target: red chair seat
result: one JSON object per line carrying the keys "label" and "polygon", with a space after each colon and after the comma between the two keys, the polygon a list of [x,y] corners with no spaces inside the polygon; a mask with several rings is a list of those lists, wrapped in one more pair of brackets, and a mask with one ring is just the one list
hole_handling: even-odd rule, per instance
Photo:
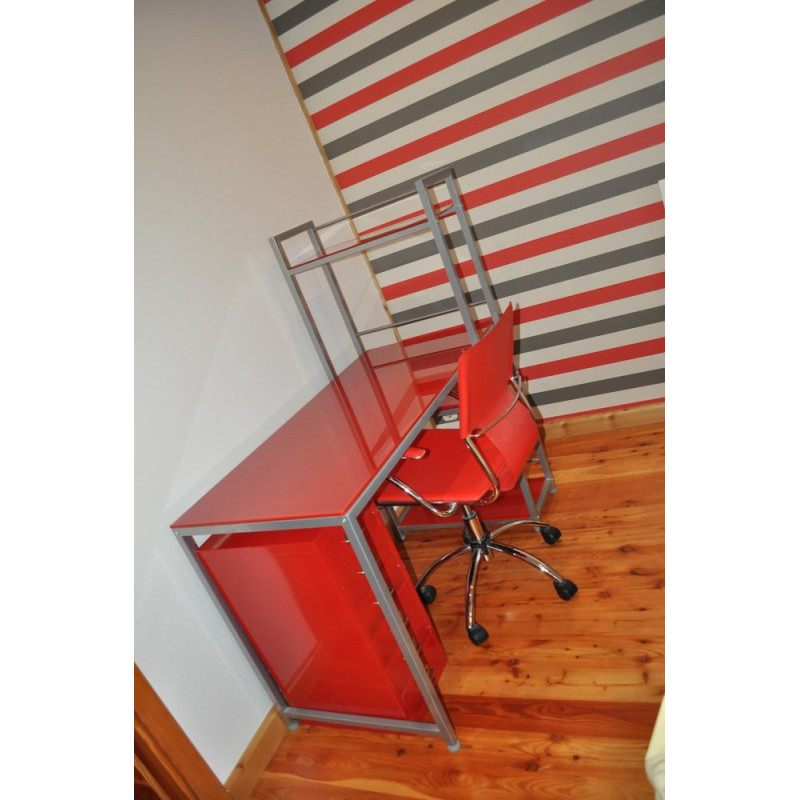
{"label": "red chair seat", "polygon": [[[427,451],[425,457],[402,460],[392,475],[409,486],[426,499],[438,504],[461,503],[477,503],[492,490],[492,486],[477,459],[471,454],[458,429],[426,429],[415,442],[414,447]],[[494,469],[502,492],[507,492],[515,486],[527,459],[531,454],[531,443],[522,438],[507,447],[515,452],[511,463],[496,457],[497,450],[489,439],[483,443],[483,452]],[[398,505],[409,504],[409,495],[393,484],[387,481],[376,498],[379,503]],[[534,444],[539,439],[534,432]]]}
{"label": "red chair seat", "polygon": [[[431,429],[424,431],[414,443],[415,447],[422,448],[428,452],[423,458],[403,460],[393,472],[393,476],[405,483],[425,498],[431,498],[437,503],[477,503],[491,488],[491,484],[477,461],[467,448],[457,429]],[[399,505],[408,504],[410,499],[406,492],[386,481],[377,498],[379,503]]]}

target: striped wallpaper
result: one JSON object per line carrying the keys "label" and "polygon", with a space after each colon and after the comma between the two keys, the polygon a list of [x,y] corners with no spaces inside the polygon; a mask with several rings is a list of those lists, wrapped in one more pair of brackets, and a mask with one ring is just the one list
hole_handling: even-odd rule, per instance
{"label": "striped wallpaper", "polygon": [[[549,419],[664,399],[664,207],[658,183],[664,176],[664,0],[267,0],[265,8],[349,210],[358,211],[408,188],[416,177],[452,164],[501,307],[511,301],[518,307],[519,365],[543,417]],[[372,264],[387,305],[397,321],[424,311],[454,308],[433,243],[410,239],[372,253]],[[403,335],[412,339],[459,322],[456,312],[403,327]],[[466,249],[457,232],[450,237],[468,292],[478,288]]]}

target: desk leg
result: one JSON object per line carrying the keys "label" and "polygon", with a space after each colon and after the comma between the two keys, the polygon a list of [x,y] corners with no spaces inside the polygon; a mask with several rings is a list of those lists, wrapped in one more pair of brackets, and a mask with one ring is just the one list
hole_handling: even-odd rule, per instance
{"label": "desk leg", "polygon": [[393,507],[389,506],[383,507],[383,509],[389,522],[390,527],[396,541],[401,542],[405,540],[406,536],[401,527],[399,519]]}
{"label": "desk leg", "polygon": [[533,520],[538,521],[543,507],[549,495],[555,493],[557,489],[543,445],[541,441],[537,444],[536,457],[544,477],[544,482],[538,498],[534,497],[524,472],[520,479],[519,485],[530,516]]}
{"label": "desk leg", "polygon": [[557,489],[555,482],[549,463],[544,446],[541,439],[537,445],[537,455],[542,472],[545,478],[545,483],[542,490],[542,496],[543,498],[550,494],[556,493]]}
{"label": "desk leg", "polygon": [[342,525],[386,620],[394,636],[439,731],[451,752],[456,752],[460,747],[460,743],[437,690],[431,680],[402,617],[393,599],[363,532],[355,517],[346,516],[342,520]]}

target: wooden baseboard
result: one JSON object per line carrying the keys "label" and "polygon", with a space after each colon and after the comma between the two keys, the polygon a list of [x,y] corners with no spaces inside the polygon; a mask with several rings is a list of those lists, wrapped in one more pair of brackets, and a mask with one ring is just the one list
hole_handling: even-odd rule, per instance
{"label": "wooden baseboard", "polygon": [[287,732],[287,726],[274,706],[267,715],[243,754],[237,763],[224,785],[233,800],[250,800],[253,790]]}
{"label": "wooden baseboard", "polygon": [[195,800],[200,797],[206,800],[230,800],[225,789],[178,724],[138,667],[134,664],[134,743],[135,789],[138,780],[141,795],[148,788],[152,790],[151,795],[166,800]]}
{"label": "wooden baseboard", "polygon": [[665,422],[665,401],[659,401],[620,409],[553,420],[547,420],[543,421],[545,442],[560,439],[612,430],[635,427]]}

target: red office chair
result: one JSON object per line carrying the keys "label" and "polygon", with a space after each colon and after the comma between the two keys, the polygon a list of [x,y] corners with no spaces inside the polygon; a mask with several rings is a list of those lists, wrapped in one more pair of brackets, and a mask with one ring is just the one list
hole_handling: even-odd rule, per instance
{"label": "red office chair", "polygon": [[462,512],[464,545],[452,550],[432,563],[417,581],[417,590],[424,603],[433,603],[437,592],[427,581],[435,570],[454,557],[471,552],[466,584],[466,628],[470,639],[476,646],[486,641],[489,632],[475,620],[476,588],[480,564],[494,552],[516,557],[535,567],[551,578],[560,597],[567,601],[577,592],[577,586],[536,557],[522,550],[496,542],[498,536],[513,526],[528,523],[537,527],[547,544],[554,544],[561,535],[558,529],[537,519],[516,520],[490,532],[472,507],[492,503],[519,483],[530,457],[539,442],[539,432],[532,410],[522,389],[522,381],[513,368],[513,311],[510,304],[496,325],[480,340],[461,355],[458,365],[459,429],[426,429],[381,489],[376,501],[383,505],[394,506],[420,504],[438,517],[448,517],[460,508]]}

